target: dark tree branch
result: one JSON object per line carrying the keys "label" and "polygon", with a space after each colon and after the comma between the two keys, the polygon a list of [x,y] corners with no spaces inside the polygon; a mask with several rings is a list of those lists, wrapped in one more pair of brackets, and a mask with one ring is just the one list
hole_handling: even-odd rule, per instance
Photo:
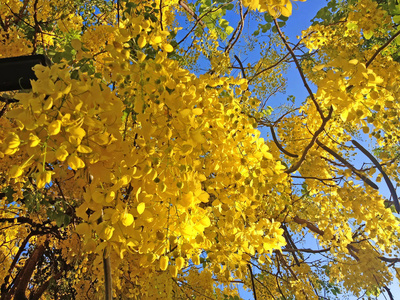
{"label": "dark tree branch", "polygon": [[162,0],[160,0],[159,8],[160,18],[160,24],[161,30],[164,30],[163,27],[162,21],[163,17],[162,10]]}
{"label": "dark tree branch", "polygon": [[249,264],[247,264],[250,274],[252,284],[252,288],[254,297],[254,300],[257,300],[256,287],[255,288],[254,276],[251,265]]}
{"label": "dark tree branch", "polygon": [[29,298],[29,300],[39,300],[40,298],[47,289],[49,285],[52,280],[57,280],[62,277],[62,272],[59,272],[53,276],[44,283],[40,285],[39,289],[31,294]]}
{"label": "dark tree branch", "polygon": [[314,254],[319,253],[329,252],[331,248],[324,249],[318,250],[309,249],[289,248],[285,248],[281,250],[284,252],[299,252],[310,253]]}
{"label": "dark tree branch", "polygon": [[382,257],[377,257],[381,260],[385,262],[387,262],[393,264],[400,262],[400,258],[390,258],[384,257],[380,256]]}
{"label": "dark tree branch", "polygon": [[243,78],[246,79],[246,77],[245,70],[241,61],[236,54],[235,56],[234,54],[234,57],[238,62],[239,63]]}
{"label": "dark tree branch", "polygon": [[393,294],[392,294],[390,289],[386,286],[386,285],[382,287],[385,289],[388,294],[390,299],[393,300],[394,300]]}
{"label": "dark tree branch", "polygon": [[301,225],[305,224],[307,228],[311,230],[311,231],[316,233],[322,236],[324,235],[324,231],[320,229],[315,225],[310,222],[310,221],[303,219],[302,219],[297,216],[296,215],[293,219],[293,221],[300,225]]}
{"label": "dark tree branch", "polygon": [[328,116],[323,118],[322,123],[319,128],[314,134],[310,142],[306,147],[299,161],[294,165],[284,172],[288,174],[295,172],[301,165],[305,159],[308,152],[313,146],[315,142],[316,142],[318,137],[323,131],[325,127],[325,126],[330,119],[332,115],[333,109],[332,105],[329,110]]}
{"label": "dark tree branch", "polygon": [[18,299],[27,299],[26,294],[25,294],[31,277],[35,269],[37,263],[40,258],[43,254],[45,249],[44,245],[38,245],[35,249],[23,268],[19,274],[18,274],[13,283],[13,287],[10,290],[6,295],[2,296],[2,300]]}
{"label": "dark tree branch", "polygon": [[39,23],[37,17],[38,10],[37,6],[38,4],[38,0],[35,0],[34,4],[33,5],[34,15],[33,13],[34,25],[34,34],[33,45],[33,49],[32,54],[35,54],[37,49],[37,34],[41,31],[40,28]]}
{"label": "dark tree branch", "polygon": [[[287,228],[283,223],[281,226],[284,230],[284,237],[287,243],[291,248],[292,249],[297,249],[297,247],[293,241]],[[294,259],[297,266],[300,266],[300,262],[297,257],[296,254],[297,251],[293,251],[292,254]],[[298,254],[301,256],[301,253]],[[286,250],[286,245],[285,248]]]}
{"label": "dark tree branch", "polygon": [[[265,72],[277,66],[285,60],[285,59],[292,53],[288,52],[283,57],[273,64],[259,71],[253,75],[251,79],[249,79],[249,83],[250,82],[256,78],[256,77],[264,72]],[[301,39],[297,44],[293,46],[292,50],[294,50],[300,45],[301,41]],[[312,32],[309,34],[310,35]]]}
{"label": "dark tree branch", "polygon": [[[197,24],[202,24],[200,23],[201,21],[203,25],[201,26],[205,27],[205,25],[201,20],[207,15],[214,12],[219,10],[222,6],[220,6],[216,8],[205,13],[200,17],[198,18],[196,18],[195,17],[196,21],[194,25],[191,29],[177,44],[178,45],[182,43],[195,29],[197,26]],[[182,5],[182,1],[178,2]]]}
{"label": "dark tree branch", "polygon": [[323,144],[318,140],[316,142],[318,146],[322,148],[337,159],[347,167],[353,171],[360,179],[373,188],[377,190],[379,189],[377,185],[364,175],[361,173],[352,165],[337,153]]}
{"label": "dark tree branch", "polygon": [[400,206],[396,191],[392,183],[387,175],[379,163],[372,154],[356,141],[352,140],[353,145],[355,146],[363,152],[371,161],[381,173],[390,191],[397,213],[400,213]]}
{"label": "dark tree branch", "polygon": [[400,31],[399,31],[393,35],[387,42],[380,47],[368,61],[366,64],[367,69],[368,68],[370,64],[371,64],[381,51],[383,51],[394,39],[400,35]]}
{"label": "dark tree branch", "polygon": [[270,128],[271,134],[274,141],[274,142],[281,152],[282,152],[287,155],[291,157],[293,157],[297,158],[298,156],[297,154],[293,154],[283,148],[281,144],[279,142],[276,136],[273,126],[269,126]]}
{"label": "dark tree branch", "polygon": [[324,115],[306,79],[304,73],[300,64],[292,48],[288,42],[287,41],[282,32],[276,19],[274,17],[274,23],[281,39],[284,43],[295,63],[298,71],[300,75],[303,82],[304,87],[306,88],[310,97],[315,105],[318,112],[323,120],[325,119]]}
{"label": "dark tree branch", "polygon": [[7,286],[8,283],[13,270],[17,263],[22,253],[25,249],[26,246],[29,241],[29,239],[34,235],[31,233],[27,236],[26,236],[19,247],[18,251],[13,260],[10,266],[8,271],[8,275],[5,278],[3,283],[1,287],[1,293],[2,295],[7,292],[8,289]]}
{"label": "dark tree branch", "polygon": [[196,26],[198,22],[201,26],[203,26],[204,28],[205,24],[204,23],[188,5],[181,0],[179,0],[178,3],[183,9],[193,17],[196,21]]}
{"label": "dark tree branch", "polygon": [[238,25],[233,33],[231,38],[228,43],[228,44],[225,49],[225,53],[229,53],[230,51],[237,42],[241,35],[244,25],[244,21],[249,11],[249,9],[248,8],[244,14],[243,13],[243,9],[241,1],[239,3],[240,14],[240,18],[241,18]]}

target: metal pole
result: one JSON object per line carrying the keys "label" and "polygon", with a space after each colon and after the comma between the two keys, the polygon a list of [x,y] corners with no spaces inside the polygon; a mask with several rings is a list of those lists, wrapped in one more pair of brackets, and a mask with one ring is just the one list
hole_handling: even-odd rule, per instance
{"label": "metal pole", "polygon": [[34,65],[40,64],[46,66],[50,66],[51,64],[50,60],[44,55],[33,55],[29,56],[23,56],[7,58],[0,59],[0,92],[4,91],[8,91],[26,89],[31,89],[31,84],[30,80],[37,79],[32,69]]}

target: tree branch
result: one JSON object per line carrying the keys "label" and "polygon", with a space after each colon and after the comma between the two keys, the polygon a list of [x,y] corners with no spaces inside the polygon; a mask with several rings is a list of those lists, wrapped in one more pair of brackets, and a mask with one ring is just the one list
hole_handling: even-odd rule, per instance
{"label": "tree branch", "polygon": [[13,260],[10,266],[8,271],[8,275],[4,278],[4,281],[2,285],[1,286],[1,294],[3,294],[8,290],[7,285],[13,270],[20,257],[26,246],[29,241],[29,239],[33,236],[32,232],[26,236],[19,247],[18,251]]}
{"label": "tree branch", "polygon": [[[219,10],[222,6],[219,6],[212,10],[208,11],[201,16],[202,17],[197,17],[197,15],[195,15],[193,11],[189,8],[193,13],[195,17],[196,21],[194,25],[191,29],[177,44],[178,45],[182,43],[194,30],[196,28],[197,24],[201,24],[204,28],[205,26],[205,24],[201,21],[206,15],[214,12]],[[179,1],[180,4],[183,3],[182,1]],[[186,5],[185,3],[184,5]]]}
{"label": "tree branch", "polygon": [[326,146],[323,144],[317,139],[317,141],[316,142],[318,146],[322,148],[337,159],[347,167],[353,171],[360,179],[373,188],[377,190],[379,189],[377,185],[364,175],[361,173],[352,165],[342,157],[331,149]]}
{"label": "tree branch", "polygon": [[297,154],[293,154],[288,151],[284,149],[277,139],[276,134],[275,134],[273,126],[271,124],[270,128],[271,134],[274,141],[274,142],[281,152],[282,152],[287,155],[291,157],[293,157],[297,158],[298,156]]}
{"label": "tree branch", "polygon": [[243,13],[243,9],[241,1],[239,1],[240,17],[241,18],[238,25],[232,35],[232,36],[227,45],[224,52],[226,53],[230,53],[229,52],[237,42],[241,35],[243,28],[244,21],[249,11],[249,9],[248,8],[244,14]]}
{"label": "tree branch", "polygon": [[353,145],[355,146],[363,152],[371,161],[381,173],[390,191],[397,213],[400,213],[400,206],[396,191],[392,183],[387,175],[379,163],[372,154],[368,151],[356,141],[352,140]]}
{"label": "tree branch", "polygon": [[306,224],[306,227],[311,230],[311,231],[316,233],[322,236],[324,235],[324,231],[320,229],[309,221],[304,219],[302,219],[297,216],[296,215],[293,219],[293,221],[300,225]]}
{"label": "tree branch", "polygon": [[300,64],[292,48],[287,41],[282,32],[276,19],[274,17],[274,23],[281,39],[284,43],[287,49],[291,55],[296,65],[298,71],[300,75],[303,82],[304,87],[306,88],[310,97],[315,105],[318,112],[323,120],[325,119],[324,115],[317,101],[316,100],[314,95],[306,79]]}
{"label": "tree branch", "polygon": [[297,163],[287,170],[285,172],[288,174],[295,172],[301,165],[305,159],[308,152],[312,147],[317,140],[317,139],[320,133],[321,134],[325,127],[325,126],[330,118],[331,118],[333,110],[333,109],[332,105],[329,110],[329,112],[328,116],[323,118],[321,126],[319,128],[314,134],[311,141],[310,142],[306,147],[300,159]]}
{"label": "tree branch", "polygon": [[250,274],[251,277],[252,287],[254,298],[254,300],[257,300],[256,287],[255,289],[254,277],[251,265],[249,264],[247,264]]}
{"label": "tree branch", "polygon": [[238,62],[239,63],[243,78],[246,79],[246,76],[245,71],[243,65],[241,61],[236,54],[235,56],[234,54],[234,57]]}
{"label": "tree branch", "polygon": [[319,250],[307,249],[303,249],[295,248],[297,249],[289,248],[285,248],[281,250],[284,252],[299,252],[310,253],[314,254],[319,253],[329,252],[331,248],[323,249]]}
{"label": "tree branch", "polygon": [[184,10],[188,13],[196,20],[196,26],[198,22],[201,26],[203,26],[204,28],[205,24],[204,23],[188,5],[181,0],[179,0],[178,3]]}
{"label": "tree branch", "polygon": [[396,37],[400,35],[400,30],[392,36],[387,42],[380,47],[368,61],[366,64],[367,69],[368,68],[370,64],[371,64],[381,51],[383,51]]}

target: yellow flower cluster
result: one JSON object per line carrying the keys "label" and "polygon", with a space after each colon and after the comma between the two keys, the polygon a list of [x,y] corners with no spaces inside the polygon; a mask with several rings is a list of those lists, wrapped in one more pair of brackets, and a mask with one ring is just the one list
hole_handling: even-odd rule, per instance
{"label": "yellow flower cluster", "polygon": [[[277,18],[281,15],[288,17],[292,14],[292,5],[291,0],[255,0],[257,1],[251,0],[244,0],[243,4],[253,10],[258,10],[261,12],[268,12],[272,17]],[[293,0],[296,1],[300,1],[304,2],[306,0]]]}

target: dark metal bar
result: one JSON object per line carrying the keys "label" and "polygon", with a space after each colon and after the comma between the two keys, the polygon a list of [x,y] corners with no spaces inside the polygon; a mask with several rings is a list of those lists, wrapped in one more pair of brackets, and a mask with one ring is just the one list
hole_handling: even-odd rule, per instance
{"label": "dark metal bar", "polygon": [[0,59],[0,91],[8,91],[26,89],[31,89],[31,85],[30,80],[37,79],[32,69],[34,65],[40,64],[46,66],[50,66],[51,64],[50,60],[44,55],[33,55],[29,56],[23,56]]}

